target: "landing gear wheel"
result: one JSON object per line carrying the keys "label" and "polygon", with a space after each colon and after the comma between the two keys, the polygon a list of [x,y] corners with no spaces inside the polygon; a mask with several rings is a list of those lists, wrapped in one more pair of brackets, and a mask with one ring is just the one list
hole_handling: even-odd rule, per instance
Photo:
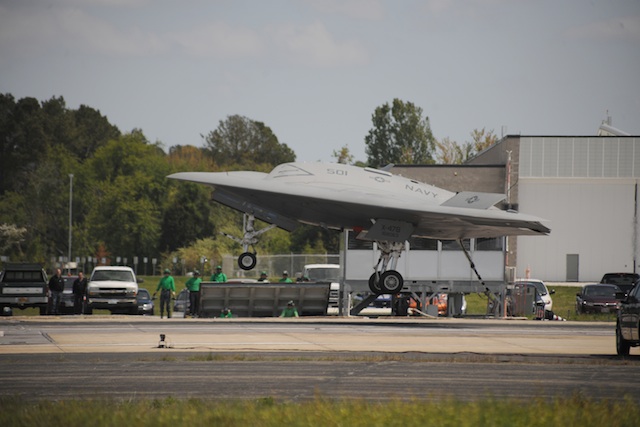
{"label": "landing gear wheel", "polygon": [[369,281],[369,287],[372,293],[376,295],[378,295],[382,293],[382,291],[380,285],[380,275],[377,271],[370,276]]}
{"label": "landing gear wheel", "polygon": [[616,327],[616,351],[619,356],[628,356],[630,353],[630,346],[629,342],[625,340],[622,336],[619,322]]}
{"label": "landing gear wheel", "polygon": [[382,293],[396,294],[402,290],[403,284],[403,279],[400,273],[394,270],[390,270],[383,273],[380,277],[379,285],[381,289]]}
{"label": "landing gear wheel", "polygon": [[248,252],[244,252],[246,253],[241,254],[238,259],[238,265],[241,269],[246,270],[250,270],[254,268],[256,266],[257,262],[256,256],[252,253]]}

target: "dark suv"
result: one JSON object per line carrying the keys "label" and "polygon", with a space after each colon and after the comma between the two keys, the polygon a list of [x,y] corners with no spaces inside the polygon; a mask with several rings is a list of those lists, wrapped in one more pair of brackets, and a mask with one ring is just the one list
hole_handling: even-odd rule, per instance
{"label": "dark suv", "polygon": [[635,287],[627,294],[621,291],[618,296],[622,299],[617,315],[616,332],[616,346],[617,354],[621,356],[629,355],[630,347],[640,346],[640,282],[636,282]]}
{"label": "dark suv", "polygon": [[628,293],[633,287],[636,282],[640,279],[640,275],[636,273],[605,273],[600,282],[601,283],[606,284],[610,284],[615,285],[619,287],[621,291]]}

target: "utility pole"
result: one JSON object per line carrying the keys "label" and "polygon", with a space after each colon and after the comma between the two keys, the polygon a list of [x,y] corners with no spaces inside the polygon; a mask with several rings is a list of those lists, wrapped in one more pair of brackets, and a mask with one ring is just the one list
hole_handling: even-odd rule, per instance
{"label": "utility pole", "polygon": [[69,198],[69,225],[68,248],[68,255],[67,266],[68,274],[70,275],[71,264],[72,242],[72,209],[73,187],[73,180],[74,174],[69,174],[70,181]]}

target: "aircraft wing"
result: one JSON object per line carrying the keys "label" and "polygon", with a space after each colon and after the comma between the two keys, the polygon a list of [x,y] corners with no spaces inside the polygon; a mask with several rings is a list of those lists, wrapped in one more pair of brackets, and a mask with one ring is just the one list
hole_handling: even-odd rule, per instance
{"label": "aircraft wing", "polygon": [[291,163],[278,166],[269,174],[254,172],[184,172],[171,175],[167,178],[209,185],[214,188],[213,199],[221,203],[290,231],[300,222],[335,229],[369,230],[375,223],[382,221],[407,225],[411,236],[446,240],[514,235],[542,235],[550,233],[550,229],[543,225],[539,218],[514,212],[503,211],[491,206],[504,196],[494,194],[467,192],[455,193],[382,171],[351,166],[319,163]]}

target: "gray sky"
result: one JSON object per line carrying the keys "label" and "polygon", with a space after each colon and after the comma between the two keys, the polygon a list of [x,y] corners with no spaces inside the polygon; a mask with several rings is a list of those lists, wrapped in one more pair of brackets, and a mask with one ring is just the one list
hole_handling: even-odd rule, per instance
{"label": "gray sky", "polygon": [[43,100],[62,95],[71,109],[84,104],[99,110],[123,132],[139,127],[151,141],[161,141],[166,148],[175,145],[203,145],[201,134],[207,134],[229,115],[238,114],[264,123],[304,161],[333,160],[332,153],[346,144],[357,160],[366,160],[364,140],[375,108],[396,98],[415,103],[430,120],[435,138],[448,137],[460,143],[470,140],[471,130],[485,128],[498,134],[557,135],[595,135],[608,109],[615,127],[640,136],[640,1],[636,0],[342,0],[49,0],[0,0],[0,91],[19,99],[27,96]]}

